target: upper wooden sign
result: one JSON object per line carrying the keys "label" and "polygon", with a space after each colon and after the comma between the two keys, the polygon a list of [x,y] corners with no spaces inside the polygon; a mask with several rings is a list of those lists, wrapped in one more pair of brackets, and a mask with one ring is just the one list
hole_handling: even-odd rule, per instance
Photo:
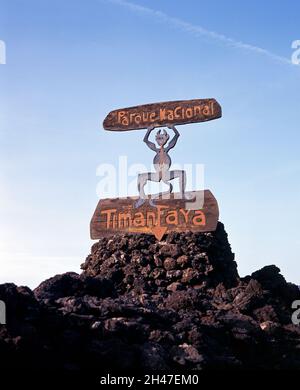
{"label": "upper wooden sign", "polygon": [[111,111],[104,120],[103,125],[104,129],[115,131],[123,131],[140,129],[144,129],[150,127],[157,127],[169,125],[180,125],[207,121],[219,118],[222,116],[222,112],[221,107],[215,99],[195,99],[193,100],[171,101],[158,103],[148,104]]}
{"label": "upper wooden sign", "polygon": [[95,211],[91,221],[90,228],[91,238],[95,239],[119,233],[143,233],[154,234],[157,239],[161,240],[165,233],[172,231],[183,232],[183,231],[204,232],[214,231],[217,225],[219,214],[218,204],[214,196],[209,190],[199,191],[189,192],[185,193],[191,198],[203,200],[201,208],[197,208],[197,202],[194,208],[187,209],[186,199],[175,199],[179,194],[172,194],[170,199],[165,199],[155,200],[155,207],[151,206],[146,201],[141,207],[135,208],[134,205],[138,197],[107,199],[100,200]]}

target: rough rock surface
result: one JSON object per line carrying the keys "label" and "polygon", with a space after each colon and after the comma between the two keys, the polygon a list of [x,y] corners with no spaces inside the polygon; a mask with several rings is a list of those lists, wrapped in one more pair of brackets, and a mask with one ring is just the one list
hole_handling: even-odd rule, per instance
{"label": "rough rock surface", "polygon": [[170,233],[164,242],[158,242],[151,235],[128,235],[103,238],[92,246],[91,253],[82,266],[83,272],[79,275],[72,272],[56,276],[45,281],[33,291],[26,287],[18,287],[13,284],[0,285],[0,297],[7,305],[7,325],[0,325],[0,355],[6,357],[1,368],[9,367],[60,369],[72,372],[85,369],[102,369],[177,370],[219,368],[300,368],[300,327],[291,323],[291,302],[300,298],[299,288],[294,285],[287,283],[276,266],[268,266],[244,278],[239,278],[235,261],[223,226],[220,222],[216,231],[212,233]]}

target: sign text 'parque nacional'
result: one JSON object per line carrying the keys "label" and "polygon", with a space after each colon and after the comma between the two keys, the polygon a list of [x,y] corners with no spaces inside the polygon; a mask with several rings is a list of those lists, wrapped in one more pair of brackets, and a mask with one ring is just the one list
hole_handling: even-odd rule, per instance
{"label": "sign text 'parque nacional'", "polygon": [[222,117],[221,107],[215,99],[195,99],[193,100],[171,101],[165,102],[142,105],[138,106],[115,110],[109,113],[103,122],[103,126],[105,130],[122,131],[140,129],[144,129],[150,127],[154,127],[165,126],[169,124],[178,125],[208,121]]}

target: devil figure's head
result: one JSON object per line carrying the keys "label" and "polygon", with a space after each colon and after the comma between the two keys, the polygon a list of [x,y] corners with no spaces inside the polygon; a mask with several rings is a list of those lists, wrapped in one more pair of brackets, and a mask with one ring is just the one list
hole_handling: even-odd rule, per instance
{"label": "devil figure's head", "polygon": [[167,130],[163,130],[163,132],[160,131],[162,130],[158,130],[155,137],[156,141],[159,146],[164,146],[167,142],[169,139],[169,134],[165,131]]}

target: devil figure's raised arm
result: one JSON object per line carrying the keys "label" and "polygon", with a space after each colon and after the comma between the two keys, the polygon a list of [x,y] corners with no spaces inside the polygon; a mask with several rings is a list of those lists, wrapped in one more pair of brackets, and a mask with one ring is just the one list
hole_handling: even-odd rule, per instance
{"label": "devil figure's raised arm", "polygon": [[156,145],[153,142],[149,141],[149,137],[151,132],[152,132],[154,128],[153,126],[148,128],[144,138],[143,140],[150,149],[154,151],[157,151]]}
{"label": "devil figure's raised arm", "polygon": [[169,125],[168,128],[173,130],[175,134],[174,136],[165,149],[167,152],[171,149],[174,148],[180,135],[180,134],[177,129],[173,125]]}

